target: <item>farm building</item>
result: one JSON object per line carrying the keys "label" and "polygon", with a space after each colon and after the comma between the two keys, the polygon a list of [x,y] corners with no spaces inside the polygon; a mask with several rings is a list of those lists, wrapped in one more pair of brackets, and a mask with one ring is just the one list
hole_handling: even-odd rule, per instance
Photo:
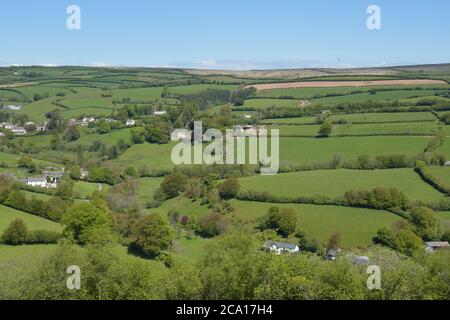
{"label": "farm building", "polygon": [[7,106],[3,106],[4,111],[5,110],[9,110],[16,111],[20,110],[22,106],[18,105],[9,105]]}
{"label": "farm building", "polygon": [[134,126],[135,124],[135,120],[131,119],[127,119],[125,123],[126,126]]}
{"label": "farm building", "polygon": [[425,242],[426,246],[425,250],[428,252],[431,252],[439,250],[446,250],[450,249],[450,246],[448,242],[446,241],[433,241],[429,242]]}
{"label": "farm building", "polygon": [[167,111],[155,111],[154,114],[156,116],[163,115],[167,114]]}
{"label": "farm building", "polygon": [[279,255],[283,253],[296,253],[300,252],[299,246],[294,244],[288,243],[270,241],[266,241],[263,247],[267,250],[268,250],[272,253]]}
{"label": "farm building", "polygon": [[45,168],[43,172],[43,175],[47,181],[51,184],[56,186],[61,180],[62,177],[64,173],[65,172],[55,168]]}
{"label": "farm building", "polygon": [[237,136],[257,136],[258,132],[259,132],[259,128],[255,126],[249,125],[235,125],[234,130],[235,130],[234,135]]}
{"label": "farm building", "polygon": [[369,258],[366,256],[356,256],[353,260],[353,264],[359,264],[357,265],[364,264],[368,264],[369,262]]}

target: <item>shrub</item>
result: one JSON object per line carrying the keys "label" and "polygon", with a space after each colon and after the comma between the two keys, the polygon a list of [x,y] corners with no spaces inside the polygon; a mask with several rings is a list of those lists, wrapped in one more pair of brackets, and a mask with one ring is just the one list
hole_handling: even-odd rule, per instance
{"label": "shrub", "polygon": [[216,213],[210,213],[205,215],[200,219],[199,226],[199,232],[202,236],[209,237],[213,237],[221,234],[227,231],[229,226],[229,222],[227,218],[220,214]]}
{"label": "shrub", "polygon": [[218,189],[220,197],[223,199],[230,199],[236,197],[240,189],[240,185],[238,180],[234,177],[230,177],[221,184]]}
{"label": "shrub", "polygon": [[131,249],[137,249],[147,256],[153,257],[159,255],[162,250],[168,249],[171,245],[174,239],[173,231],[164,219],[157,213],[153,213],[140,218],[135,224],[133,229],[132,236],[133,240],[131,244]]}
{"label": "shrub", "polygon": [[25,223],[22,219],[14,219],[8,227],[4,232],[2,236],[2,240],[5,244],[16,245],[27,243],[29,240],[29,235],[27,227]]}
{"label": "shrub", "polygon": [[259,226],[261,230],[267,229],[271,229],[277,232],[277,234],[284,237],[288,237],[292,233],[295,231],[296,226],[297,222],[297,218],[295,210],[290,208],[271,207],[266,215],[263,219]]}
{"label": "shrub", "polygon": [[182,173],[177,171],[170,175],[166,177],[165,178],[161,184],[161,188],[165,195],[169,198],[173,198],[179,195],[179,193],[183,192],[185,189],[185,185],[187,181],[187,176]]}
{"label": "shrub", "polygon": [[31,231],[29,234],[29,243],[34,244],[52,244],[57,243],[61,235],[57,232],[50,231],[46,230],[37,230],[35,231]]}

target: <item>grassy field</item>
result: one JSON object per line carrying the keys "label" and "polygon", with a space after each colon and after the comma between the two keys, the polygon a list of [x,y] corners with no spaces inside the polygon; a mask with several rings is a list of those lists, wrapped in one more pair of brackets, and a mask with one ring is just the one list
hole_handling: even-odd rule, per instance
{"label": "grassy field", "polygon": [[126,151],[117,159],[113,161],[114,164],[122,166],[133,166],[137,168],[144,166],[148,166],[157,169],[169,169],[173,167],[173,164],[171,160],[171,151],[174,144],[161,144],[163,145],[143,143],[143,144],[133,145]]}
{"label": "grassy field", "polygon": [[[95,183],[91,183],[80,181],[78,181],[74,183],[74,187],[73,189],[76,194],[82,198],[86,199],[90,197],[94,191],[100,190],[99,189],[99,184]],[[109,186],[105,184],[101,184],[101,185],[102,190],[106,190],[110,187]]]}
{"label": "grassy field", "polygon": [[[335,155],[339,155],[346,159],[355,159],[361,155],[367,155],[373,157],[378,155],[401,154],[405,154],[414,155],[421,152],[429,140],[429,137],[399,136],[373,136],[369,137],[350,137],[318,139],[316,138],[280,138],[280,160],[299,163],[321,162],[330,160]],[[450,156],[450,143],[446,143],[441,150]]]}
{"label": "grassy field", "polygon": [[[380,123],[358,124],[337,124],[333,125],[333,130],[331,136],[352,135],[397,135],[395,134],[404,135],[432,135],[441,127],[436,122],[430,121],[432,122],[413,122],[391,123]],[[317,136],[320,126],[318,125],[284,125],[279,125],[277,126],[269,126],[268,129],[280,129],[280,136]],[[447,127],[443,127],[447,132]]]}
{"label": "grassy field", "polygon": [[300,102],[300,100],[285,99],[249,99],[244,101],[244,107],[250,108],[254,108],[259,109],[257,108],[277,107],[294,107],[299,106]]}
{"label": "grassy field", "polygon": [[330,97],[314,99],[311,99],[311,103],[319,103],[325,105],[331,105],[340,103],[355,102],[364,102],[370,100],[375,102],[388,101],[401,100],[411,98],[431,96],[440,91],[438,90],[398,90],[396,91],[387,91],[377,92],[376,94],[364,93],[360,93],[343,96]]}
{"label": "grassy field", "polygon": [[335,121],[344,120],[351,123],[361,123],[359,122],[368,123],[380,123],[410,121],[436,121],[436,117],[430,112],[401,112],[399,113],[367,113],[353,114],[333,115],[330,117],[331,121]]}
{"label": "grassy field", "polygon": [[442,167],[429,167],[429,168],[434,176],[439,177],[443,179],[447,182],[450,183],[450,168],[449,166],[446,166]]}
{"label": "grassy field", "polygon": [[450,230],[450,212],[446,211],[448,212],[436,212],[440,220],[441,226],[442,231],[444,232],[448,230]]}
{"label": "grassy field", "polygon": [[347,247],[362,246],[370,244],[378,229],[383,226],[389,226],[396,221],[400,220],[401,218],[391,213],[385,211],[368,209],[339,207],[335,206],[322,206],[299,204],[274,204],[232,200],[231,204],[235,209],[234,213],[239,217],[254,224],[256,220],[266,214],[269,208],[274,205],[282,207],[294,208],[297,213],[297,228],[303,231],[310,237],[315,238],[322,242],[326,242],[330,235],[337,231],[341,232],[342,238],[342,246]]}
{"label": "grassy field", "polygon": [[263,123],[272,124],[296,124],[301,125],[308,124],[306,125],[312,124],[316,124],[317,122],[317,118],[315,117],[294,117],[292,118],[285,118],[269,119],[265,119],[261,122]]}
{"label": "grassy field", "polygon": [[443,195],[427,184],[425,184],[413,169],[407,168],[403,169],[369,170],[348,170],[344,169],[311,171],[280,174],[272,176],[254,176],[240,179],[242,190],[266,191],[274,195],[294,197],[299,196],[312,196],[316,194],[333,197],[341,195],[346,191],[355,190],[368,190],[377,187],[395,187],[403,191],[410,200],[419,200],[427,202],[436,202],[442,199]]}
{"label": "grassy field", "polygon": [[96,134],[98,133],[87,134],[85,130],[81,130],[81,135],[79,139],[70,143],[70,145],[90,145],[93,141],[99,140],[108,146],[112,145],[117,144],[118,140],[122,139],[126,142],[130,142],[131,132],[132,128],[126,128],[122,129],[113,130],[106,134]]}
{"label": "grassy field", "polygon": [[138,188],[137,192],[139,200],[144,204],[148,202],[153,200],[154,193],[156,190],[160,185],[163,180],[163,178],[140,178],[142,179],[138,179]]}
{"label": "grassy field", "polygon": [[2,233],[9,225],[13,220],[18,219],[22,219],[26,224],[29,230],[45,230],[61,232],[63,227],[59,224],[30,214],[7,207],[0,204],[0,233]]}
{"label": "grassy field", "polygon": [[184,95],[197,93],[203,91],[207,89],[230,90],[234,90],[238,88],[240,86],[234,85],[226,85],[206,84],[193,84],[195,85],[190,85],[171,87],[168,88],[168,92],[172,94],[179,95]]}
{"label": "grassy field", "polygon": [[[427,90],[414,90],[415,87],[399,85],[393,86],[377,86],[373,87],[369,86],[365,87],[331,87],[299,88],[277,89],[257,91],[257,95],[261,97],[292,97],[296,99],[309,99],[319,95],[345,94],[342,96],[333,96],[314,99],[310,102],[328,104],[328,103],[353,102],[371,100],[376,101],[392,99],[402,99],[413,96],[428,96],[444,89],[448,88],[448,85],[420,85],[419,87]],[[370,94],[369,91],[374,88],[378,90],[389,89],[392,91],[380,91],[375,94]],[[400,90],[405,88],[410,90]]]}

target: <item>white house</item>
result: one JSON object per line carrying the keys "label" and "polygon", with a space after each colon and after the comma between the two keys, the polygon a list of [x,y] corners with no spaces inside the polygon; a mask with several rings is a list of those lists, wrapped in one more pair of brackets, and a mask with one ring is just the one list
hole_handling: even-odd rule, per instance
{"label": "white house", "polygon": [[154,115],[157,116],[163,115],[167,114],[167,111],[163,110],[164,111],[154,111]]}
{"label": "white house", "polygon": [[28,132],[22,127],[17,127],[14,126],[8,130],[11,130],[12,131],[14,135],[19,135],[17,136],[24,135]]}
{"label": "white house", "polygon": [[46,130],[47,126],[48,125],[45,124],[41,125],[36,125],[36,130],[37,132],[41,132]]}
{"label": "white house", "polygon": [[2,132],[0,132],[0,137],[2,137],[6,135]]}
{"label": "white house", "polygon": [[267,250],[268,250],[272,253],[274,253],[277,255],[279,255],[283,253],[289,253],[291,254],[300,252],[299,246],[294,244],[279,242],[270,241],[270,240],[265,242],[263,247]]}
{"label": "white house", "polygon": [[30,178],[26,179],[26,184],[33,187],[47,188],[48,186],[47,179],[44,177],[39,177],[37,178]]}
{"label": "white house", "polygon": [[87,123],[95,122],[96,120],[96,118],[92,117],[83,117],[82,122]]}
{"label": "white house", "polygon": [[247,114],[245,114],[244,117],[246,119],[251,119],[251,115]]}
{"label": "white house", "polygon": [[125,125],[128,126],[134,126],[135,124],[135,120],[131,119],[127,119]]}
{"label": "white house", "polygon": [[16,111],[20,110],[22,106],[20,105],[9,105],[7,106],[3,106],[3,109],[6,110],[11,110]]}

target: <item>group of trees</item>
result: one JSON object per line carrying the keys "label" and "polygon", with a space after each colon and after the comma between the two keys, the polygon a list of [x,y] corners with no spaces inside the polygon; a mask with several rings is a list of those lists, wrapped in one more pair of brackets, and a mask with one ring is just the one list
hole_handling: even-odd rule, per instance
{"label": "group of trees", "polygon": [[[380,266],[382,273],[382,284],[380,290],[368,290],[366,269],[345,260],[330,264],[319,257],[304,255],[270,255],[258,250],[259,245],[250,235],[243,233],[230,233],[211,241],[200,260],[195,266],[182,266],[176,264],[165,272],[155,272],[155,268],[143,261],[119,259],[108,247],[89,246],[83,251],[67,244],[60,245],[52,254],[30,265],[29,257],[22,259],[18,256],[14,261],[14,268],[5,268],[0,281],[0,299],[170,299],[174,300],[199,299],[229,299],[234,300],[273,299],[296,300],[321,299],[329,300],[366,299],[396,300],[438,299],[447,300],[450,294],[448,279],[448,259],[444,253],[401,259],[391,252],[388,257],[384,251],[374,257],[374,263]],[[83,271],[81,290],[67,290],[66,286],[67,276],[66,271],[67,265],[77,264]]]}
{"label": "group of trees", "polygon": [[1,242],[10,245],[37,244],[46,244],[57,243],[60,237],[60,233],[46,230],[37,230],[29,231],[25,223],[22,219],[14,219],[10,224],[4,232],[0,238]]}
{"label": "group of trees", "polygon": [[271,207],[268,211],[268,213],[264,216],[259,224],[259,229],[261,230],[270,229],[275,231],[279,236],[283,237],[287,237],[291,234],[295,232],[297,223],[297,215],[294,209],[288,208]]}
{"label": "group of trees", "polygon": [[384,227],[379,230],[374,240],[376,243],[380,243],[400,252],[400,253],[411,256],[419,252],[423,251],[423,241],[437,240],[441,239],[445,240],[445,234],[441,233],[440,223],[438,218],[434,211],[426,207],[414,207],[409,210],[405,220],[399,221],[393,224],[391,228]]}

